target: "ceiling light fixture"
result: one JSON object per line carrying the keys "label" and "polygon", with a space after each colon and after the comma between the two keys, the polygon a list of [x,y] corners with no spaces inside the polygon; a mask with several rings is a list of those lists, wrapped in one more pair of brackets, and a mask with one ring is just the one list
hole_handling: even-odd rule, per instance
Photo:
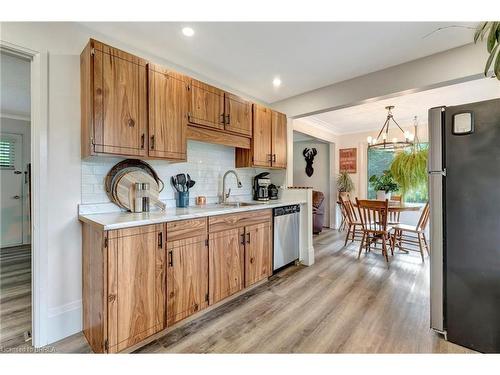
{"label": "ceiling light fixture", "polygon": [[[386,119],[381,129],[376,138],[370,137],[372,136],[367,137],[368,147],[370,149],[378,149],[391,151],[392,150],[402,149],[413,146],[414,142],[413,141],[415,136],[409,132],[402,129],[399,124],[395,121],[392,113],[392,109],[394,109],[394,106],[388,106],[384,108],[388,111]],[[387,139],[389,132],[389,128],[391,121],[396,124],[399,129],[403,135],[405,141],[400,141],[395,136],[390,143]]]}
{"label": "ceiling light fixture", "polygon": [[186,36],[189,37],[193,36],[195,32],[194,31],[191,27],[185,27],[182,29],[182,33]]}
{"label": "ceiling light fixture", "polygon": [[273,83],[272,81],[274,87],[279,87],[281,84],[282,83],[280,78],[278,77],[277,77],[273,79]]}

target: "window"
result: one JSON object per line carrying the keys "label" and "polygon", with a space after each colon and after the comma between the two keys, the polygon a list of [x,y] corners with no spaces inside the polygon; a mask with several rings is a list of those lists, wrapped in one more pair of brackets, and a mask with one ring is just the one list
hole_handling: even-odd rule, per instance
{"label": "window", "polygon": [[[395,151],[372,149],[369,148],[367,153],[368,163],[368,180],[373,174],[378,176],[382,174],[384,170],[389,170],[392,162],[396,154]],[[405,202],[416,203],[425,203],[428,199],[427,189],[420,189],[408,192],[405,198]],[[376,199],[376,193],[368,182],[368,199]],[[428,148],[428,143],[421,143],[421,147]]]}
{"label": "window", "polygon": [[15,140],[11,139],[0,139],[0,169],[4,169],[13,170],[15,166]]}

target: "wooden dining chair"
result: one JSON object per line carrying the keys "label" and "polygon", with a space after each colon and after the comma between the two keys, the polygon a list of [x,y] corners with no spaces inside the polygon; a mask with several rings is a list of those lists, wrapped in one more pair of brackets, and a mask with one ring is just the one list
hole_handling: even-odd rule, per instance
{"label": "wooden dining chair", "polygon": [[[400,211],[389,211],[388,224],[389,225],[395,225],[400,223]],[[389,204],[396,204],[401,205],[402,203],[402,195],[391,195],[391,197],[389,201]]]}
{"label": "wooden dining chair", "polygon": [[[377,244],[380,240],[382,253],[389,266],[388,249],[387,241],[390,241],[388,227],[387,228],[388,216],[388,200],[383,201],[377,200],[358,200],[356,197],[356,204],[358,209],[359,217],[362,227],[363,234],[358,254],[358,260],[364,247],[367,253],[371,250],[372,246]],[[389,248],[393,249],[390,245]]]}
{"label": "wooden dining chair", "polygon": [[354,242],[356,240],[360,240],[362,237],[362,225],[357,215],[353,204],[351,200],[345,197],[341,197],[340,200],[343,212],[345,213],[346,219],[347,232],[345,240],[344,246],[346,246],[348,241]]}
{"label": "wooden dining chair", "polygon": [[347,221],[345,209],[340,198],[337,202],[338,205],[341,213],[341,220],[340,224],[338,228],[338,231],[344,231],[347,227]]}
{"label": "wooden dining chair", "polygon": [[416,226],[401,224],[394,225],[391,229],[391,240],[392,252],[396,247],[404,252],[413,251],[419,251],[423,262],[424,262],[424,248],[429,256],[430,254],[430,249],[425,234],[425,230],[429,221],[430,211],[429,203],[427,202],[423,209],[418,222]]}

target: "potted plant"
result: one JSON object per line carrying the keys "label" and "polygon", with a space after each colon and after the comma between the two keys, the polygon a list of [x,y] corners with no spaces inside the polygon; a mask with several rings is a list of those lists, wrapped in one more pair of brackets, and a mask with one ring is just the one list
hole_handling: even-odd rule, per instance
{"label": "potted plant", "polygon": [[345,196],[354,190],[354,185],[352,180],[348,172],[346,171],[340,171],[340,172],[337,178],[337,189],[339,193],[339,197]]}
{"label": "potted plant", "polygon": [[497,79],[500,80],[500,21],[490,21],[488,22],[482,22],[478,27],[475,33],[474,38],[474,42],[476,43],[480,40],[486,39],[486,45],[489,56],[485,65],[484,74],[486,77],[488,74],[488,72],[491,66],[493,66],[493,71]]}
{"label": "potted plant", "polygon": [[385,200],[391,198],[391,193],[399,190],[399,186],[393,177],[391,172],[389,170],[385,170],[381,176],[372,175],[369,179],[369,181],[372,186],[377,193],[377,200]]}
{"label": "potted plant", "polygon": [[427,171],[428,149],[421,144],[418,137],[417,124],[417,120],[415,116],[415,139],[413,145],[410,149],[404,150],[398,153],[393,160],[390,167],[391,174],[400,187],[403,199],[412,190],[416,190],[427,191]]}
{"label": "potted plant", "polygon": [[419,149],[416,147],[409,151],[403,151],[397,154],[391,164],[390,170],[395,180],[398,184],[403,197],[404,198],[406,194],[413,190],[419,189],[425,191],[427,187],[427,169],[428,149]]}

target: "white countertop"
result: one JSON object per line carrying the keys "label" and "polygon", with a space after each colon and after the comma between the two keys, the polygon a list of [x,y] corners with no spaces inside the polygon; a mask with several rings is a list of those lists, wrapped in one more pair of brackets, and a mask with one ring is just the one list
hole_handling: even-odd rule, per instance
{"label": "white countertop", "polygon": [[79,220],[95,226],[102,230],[111,230],[153,224],[203,217],[242,212],[273,208],[293,204],[305,204],[307,201],[297,200],[272,200],[274,201],[263,202],[249,206],[231,207],[212,204],[204,206],[192,206],[185,208],[168,208],[164,211],[154,211],[146,213],[114,212],[110,213],[88,214],[79,214]]}

